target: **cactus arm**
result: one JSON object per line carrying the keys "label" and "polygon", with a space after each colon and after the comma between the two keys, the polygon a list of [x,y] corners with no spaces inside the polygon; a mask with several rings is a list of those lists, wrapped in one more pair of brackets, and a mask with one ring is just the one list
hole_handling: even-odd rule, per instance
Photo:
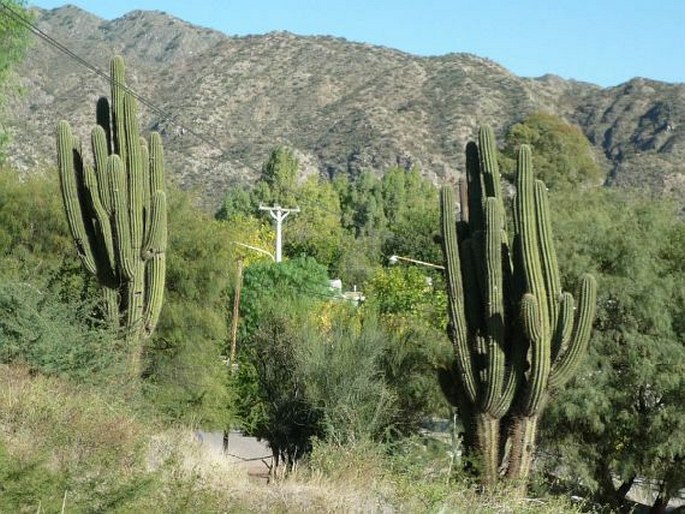
{"label": "cactus arm", "polygon": [[523,359],[515,358],[510,365],[505,368],[505,376],[503,382],[502,391],[498,399],[493,405],[491,409],[491,413],[493,417],[500,418],[504,416],[509,410],[516,393],[516,389],[520,379],[522,368],[521,363]]}
{"label": "cactus arm", "polygon": [[574,314],[575,302],[573,296],[567,292],[562,293],[559,309],[559,314],[557,322],[557,326],[552,339],[551,356],[551,361],[554,363],[560,355],[566,348],[572,335],[574,320]]}
{"label": "cactus arm", "polygon": [[69,227],[77,249],[78,254],[85,268],[93,275],[97,274],[96,264],[90,240],[92,236],[89,236],[85,222],[79,193],[78,176],[83,174],[83,170],[79,170],[76,166],[82,166],[80,156],[78,162],[74,162],[78,144],[72,135],[70,125],[65,121],[59,121],[57,135],[57,142],[58,164],[61,190]]}
{"label": "cactus arm", "polygon": [[141,155],[140,157],[143,169],[142,194],[142,205],[143,211],[142,226],[143,248],[145,245],[145,241],[148,241],[152,213],[153,193],[150,188],[149,169],[150,162],[149,155],[149,148],[144,137],[140,137],[139,143]]}
{"label": "cactus arm", "polygon": [[126,280],[130,280],[134,277],[135,269],[132,248],[130,240],[130,232],[128,210],[126,195],[126,180],[124,166],[117,154],[112,154],[108,160],[108,172],[111,178],[111,194],[113,205],[113,234],[116,242],[117,260],[121,273]]}
{"label": "cactus arm", "polygon": [[128,162],[126,153],[125,138],[124,113],[125,82],[124,73],[124,63],[123,58],[117,56],[112,59],[110,67],[111,87],[111,103],[112,149],[113,152],[120,156],[123,163]]}
{"label": "cactus arm", "polygon": [[494,197],[500,199],[500,205],[502,204],[501,199],[501,192],[500,177],[494,133],[491,127],[485,126],[479,130],[478,139],[480,140],[478,145],[481,171],[483,178],[484,189],[486,197]]}
{"label": "cactus arm", "polygon": [[150,171],[149,175],[150,187],[151,192],[160,191],[165,191],[164,174],[164,156],[160,133],[152,132],[150,136],[150,149],[149,153],[150,165]]}
{"label": "cactus arm", "polygon": [[526,145],[520,145],[517,164],[515,211],[517,215],[515,219],[515,229],[520,240],[520,246],[522,261],[523,273],[526,285],[526,292],[532,294],[539,303],[540,330],[545,338],[549,334],[548,325],[549,318],[546,297],[547,293],[544,279],[541,269],[542,265],[540,259],[536,216],[531,149]]}
{"label": "cactus arm", "polygon": [[479,164],[479,151],[477,145],[470,141],[466,146],[466,170],[468,201],[469,223],[472,232],[482,230],[484,225],[483,196],[484,186]]}
{"label": "cactus arm", "polygon": [[506,232],[502,229],[502,248],[504,304],[504,315],[506,334],[505,362],[506,362],[504,383],[499,400],[493,407],[492,413],[496,417],[503,417],[511,406],[513,400],[522,375],[525,361],[525,354],[516,327],[512,322],[518,318],[517,308],[519,307],[513,287],[513,272],[509,248],[506,242]]}
{"label": "cactus arm", "polygon": [[474,242],[472,237],[461,242],[459,247],[463,290],[470,292],[464,298],[464,311],[467,331],[472,334],[482,331],[482,318],[481,314],[482,304],[481,294],[476,277],[477,273],[474,261],[474,252],[472,248]]}
{"label": "cactus arm", "polygon": [[159,319],[163,303],[163,296],[165,283],[166,257],[165,253],[155,253],[146,266],[146,297],[144,317],[144,326],[145,336],[149,337],[155,329]]}
{"label": "cactus arm", "polygon": [[530,344],[530,366],[527,387],[523,407],[524,413],[528,416],[532,415],[542,406],[544,397],[547,391],[547,385],[550,369],[549,345],[544,333],[540,312],[540,303],[532,294],[526,293],[521,302],[521,317],[524,333]]}
{"label": "cactus arm", "polygon": [[460,222],[464,224],[468,224],[469,220],[468,190],[468,185],[466,177],[463,176],[458,179],[458,189],[460,208]]}
{"label": "cactus arm", "polygon": [[[161,138],[158,133],[153,132],[150,137],[149,164],[149,173],[146,188],[149,189],[152,200],[151,211],[148,230],[146,230],[146,234],[145,243],[142,251],[143,255],[149,254],[153,247],[155,253],[166,251],[166,235],[167,231],[166,224],[166,200],[164,178],[164,162]],[[164,203],[158,203],[161,199]],[[163,242],[160,238],[164,238]]]}
{"label": "cactus arm", "polygon": [[108,287],[116,287],[116,260],[113,242],[113,236],[109,216],[102,204],[99,194],[99,185],[96,177],[96,173],[92,166],[86,165],[84,168],[84,182],[86,199],[91,207],[95,218],[95,224],[98,230],[96,238],[99,243],[93,254],[96,259],[98,274],[102,284]]}
{"label": "cactus arm", "polygon": [[96,122],[103,130],[105,135],[106,149],[106,155],[113,153],[112,144],[112,133],[111,118],[110,105],[108,99],[105,97],[100,97],[96,105]]}
{"label": "cactus arm", "polygon": [[125,94],[124,99],[124,116],[126,159],[126,167],[128,183],[128,205],[130,221],[130,233],[133,256],[136,259],[140,258],[140,254],[143,243],[143,208],[144,184],[145,176],[137,120],[135,101],[132,96]]}
{"label": "cactus arm", "polygon": [[538,233],[538,240],[540,247],[540,255],[545,286],[549,320],[549,328],[556,327],[559,314],[559,307],[561,296],[561,282],[557,260],[552,236],[548,201],[547,200],[547,191],[545,185],[542,181],[535,180],[534,187],[536,222]]}
{"label": "cactus arm", "polygon": [[[146,297],[145,287],[146,285],[146,269],[144,261],[140,258],[134,260],[134,273],[132,279],[128,285],[128,295],[126,317],[126,328],[128,333],[128,337],[135,343],[139,338],[144,328],[143,319],[145,308],[144,304]],[[138,361],[136,365],[140,365]]]}
{"label": "cactus arm", "polygon": [[461,380],[470,402],[475,403],[477,395],[477,387],[472,362],[464,310],[464,291],[462,281],[456,230],[454,199],[450,188],[445,186],[441,191],[441,224],[444,254],[445,254],[449,317],[453,333],[453,343],[455,347],[458,371]]}
{"label": "cactus arm", "polygon": [[97,193],[101,204],[110,217],[112,213],[112,202],[110,192],[111,188],[110,183],[110,176],[107,172],[107,160],[109,153],[107,149],[108,145],[107,140],[107,136],[104,129],[98,124],[91,132],[91,145],[94,159],[95,169],[98,179],[97,181],[98,185]]}
{"label": "cactus arm", "polygon": [[583,356],[585,355],[590,336],[596,308],[596,281],[592,275],[587,274],[582,277],[578,299],[578,307],[571,338],[565,353],[555,362],[550,375],[549,382],[550,388],[558,388],[568,380],[576,370]]}
{"label": "cactus arm", "polygon": [[485,279],[486,284],[485,313],[485,322],[487,330],[487,378],[485,382],[486,386],[483,405],[484,410],[491,411],[502,390],[505,372],[504,335],[504,312],[502,262],[501,217],[498,200],[492,196],[486,199],[485,264],[486,268]]}
{"label": "cactus arm", "polygon": [[156,254],[166,252],[167,229],[166,206],[166,194],[162,191],[157,191],[154,195],[153,206],[151,210],[151,216],[147,238],[141,253],[143,259],[147,260]]}

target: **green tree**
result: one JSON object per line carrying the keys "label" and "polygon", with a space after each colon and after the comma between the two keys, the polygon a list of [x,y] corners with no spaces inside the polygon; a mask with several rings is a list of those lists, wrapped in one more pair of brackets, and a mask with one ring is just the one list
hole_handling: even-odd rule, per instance
{"label": "green tree", "polygon": [[337,269],[337,264],[341,253],[349,238],[340,224],[340,210],[339,199],[330,182],[317,177],[312,177],[304,182],[297,190],[298,203],[301,207],[301,211],[291,216],[284,226],[284,251],[291,256],[309,256],[314,258],[320,263],[325,265],[332,271]]}
{"label": "green tree", "polygon": [[[544,431],[546,445],[556,457],[550,466],[573,470],[573,476],[568,478],[574,486],[595,493],[601,501],[614,505],[622,502],[637,476],[658,480],[663,484],[658,503],[663,507],[671,495],[685,484],[683,457],[685,453],[685,342],[683,329],[685,298],[685,229],[674,204],[621,191],[592,190],[554,195],[559,208],[554,218],[555,234],[564,234],[559,261],[564,277],[572,276],[580,269],[592,268],[599,285],[598,310],[588,360],[578,376],[561,391],[549,410]],[[576,208],[582,197],[583,209]],[[620,478],[619,486],[614,485],[614,478]]]}
{"label": "green tree", "polygon": [[[385,362],[392,345],[391,338],[374,315],[361,315],[357,309],[349,305],[337,305],[328,308],[324,322],[315,322],[304,334],[296,348],[296,358],[299,372],[303,378],[309,400],[320,416],[321,437],[338,445],[350,445],[364,441],[377,441],[389,438],[391,430],[398,428],[399,423],[409,425],[414,418],[408,419],[402,414],[415,414],[417,410],[401,412],[400,398],[385,371]],[[406,373],[401,379],[406,383],[410,378]]]}
{"label": "green tree", "polygon": [[246,432],[268,441],[277,464],[291,465],[310,450],[312,437],[320,433],[320,413],[312,407],[296,358],[296,349],[304,336],[306,327],[311,327],[311,315],[323,301],[330,298],[326,268],[311,258],[298,258],[277,263],[267,262],[254,263],[245,270],[241,309],[241,335],[238,345],[239,370],[233,381],[236,392],[237,413]]}
{"label": "green tree", "polygon": [[368,170],[364,170],[352,180],[343,175],[337,175],[333,181],[333,186],[338,195],[341,212],[340,224],[350,235],[342,249],[335,271],[345,284],[359,287],[370,278],[383,261],[383,251],[382,247],[387,233],[387,221],[383,209],[383,202],[381,180]]}
{"label": "green tree", "polygon": [[346,176],[340,175],[335,178],[333,183],[339,197],[341,206],[341,223],[345,229],[350,230],[356,237],[367,236],[378,236],[386,229],[387,221],[383,208],[384,201],[381,181],[370,171],[363,169],[354,181],[350,181]]}
{"label": "green tree", "polygon": [[33,277],[33,283],[14,279],[0,279],[0,362],[5,363],[19,362],[43,373],[65,376],[82,381],[96,382],[106,375],[112,375],[123,361],[123,351],[112,344],[116,336],[92,318],[94,301],[74,299],[68,304],[62,301],[59,288],[52,285],[50,281],[42,282],[47,277]]}
{"label": "green tree", "polygon": [[568,123],[556,115],[543,112],[533,112],[522,121],[512,126],[507,133],[503,153],[503,169],[510,173],[514,169],[515,157],[520,145],[526,144],[533,149],[533,166],[536,174],[551,190],[582,185],[596,185],[602,182],[604,177],[589,141],[578,127]]}
{"label": "green tree", "polygon": [[429,271],[425,267],[399,265],[391,268],[380,268],[365,285],[364,292],[366,300],[361,308],[362,312],[377,316],[388,342],[380,364],[386,383],[395,394],[397,418],[394,422],[395,427],[405,433],[415,430],[420,422],[431,416],[445,417],[448,406],[435,379],[438,369],[450,360],[452,348],[446,335],[447,315],[447,300],[442,273]]}
{"label": "green tree", "polygon": [[145,391],[152,402],[170,418],[198,424],[204,428],[225,428],[232,419],[232,397],[227,381],[227,369],[222,360],[227,355],[228,337],[229,297],[234,288],[236,273],[236,261],[240,250],[231,241],[247,238],[236,225],[216,221],[193,205],[193,198],[186,193],[170,190],[169,201],[169,216],[170,236],[168,247],[166,301],[160,317],[158,329],[146,348]]}
{"label": "green tree", "polygon": [[412,323],[421,321],[437,329],[445,329],[447,324],[446,309],[447,303],[443,280],[439,273],[432,273],[423,268],[411,265],[399,265],[395,267],[379,269],[365,285],[366,305],[371,306],[383,316],[399,316],[410,318]]}
{"label": "green tree", "polygon": [[434,242],[438,232],[439,214],[438,189],[429,181],[421,177],[418,169],[407,170],[400,168],[392,168],[386,172],[382,179],[383,208],[388,221],[387,232],[382,248],[383,253],[388,256],[395,254],[438,264],[444,261],[439,245]]}
{"label": "green tree", "polygon": [[[435,381],[437,346],[449,347],[441,331],[420,325],[422,313],[416,312],[402,324],[398,313],[384,315],[397,321],[396,325],[382,320],[375,306],[359,308],[332,298],[322,281],[326,280],[325,268],[311,259],[292,259],[279,264],[257,263],[246,269],[243,307],[243,335],[240,342],[237,400],[244,425],[249,432],[268,441],[278,461],[288,465],[310,451],[313,437],[331,440],[339,444],[351,443],[363,440],[381,440],[416,429],[419,421],[436,411],[436,403],[445,406]],[[416,282],[422,283],[419,303],[429,304],[425,277],[410,273]]]}
{"label": "green tree", "polygon": [[330,298],[329,281],[326,267],[310,257],[300,257],[277,263],[266,261],[256,262],[249,266],[245,270],[240,312],[241,316],[241,338],[245,344],[249,344],[251,335],[261,322],[260,317],[272,304],[286,309],[289,301],[302,297],[317,301]]}
{"label": "green tree", "polygon": [[280,204],[284,207],[290,207],[293,200],[293,192],[296,188],[298,176],[299,163],[292,150],[284,146],[278,146],[273,150],[268,159],[262,167],[262,173],[260,178],[260,182],[264,182],[268,187],[270,198],[260,198],[260,200],[271,203],[272,202]]}
{"label": "green tree", "polygon": [[23,178],[14,170],[3,167],[0,171],[0,258],[2,263],[0,274],[7,274],[14,270],[21,277],[40,276],[60,267],[66,255],[70,255],[69,261],[76,264],[77,260],[71,251],[73,244],[63,212],[58,185],[56,177],[36,174]]}
{"label": "green tree", "polygon": [[216,214],[216,218],[223,221],[232,220],[238,217],[252,216],[256,215],[258,204],[255,197],[252,193],[252,188],[243,186],[233,188],[225,195],[220,208]]}
{"label": "green tree", "polygon": [[3,363],[22,362],[41,372],[66,376],[79,380],[97,381],[105,375],[116,372],[121,349],[112,344],[115,336],[98,323],[95,317],[98,291],[88,279],[72,249],[73,245],[63,213],[56,177],[52,174],[44,175],[37,174],[24,178],[12,169],[1,169],[0,174],[0,359]]}
{"label": "green tree", "polygon": [[[25,7],[26,2],[22,0],[3,0],[0,12],[0,110],[3,108],[12,70],[15,65],[22,60],[30,42],[28,28],[17,18],[23,18],[29,21],[33,18]],[[9,140],[0,120],[0,163],[6,158],[1,149]]]}

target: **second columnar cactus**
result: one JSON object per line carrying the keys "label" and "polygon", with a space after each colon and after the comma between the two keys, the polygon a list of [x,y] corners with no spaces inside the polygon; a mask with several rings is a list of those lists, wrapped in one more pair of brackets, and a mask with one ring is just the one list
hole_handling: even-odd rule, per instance
{"label": "second columnar cactus", "polygon": [[57,131],[57,148],[61,189],[71,232],[84,267],[98,279],[103,291],[105,317],[113,324],[124,328],[131,347],[132,372],[140,372],[141,341],[153,332],[160,315],[165,281],[165,257],[167,235],[163,153],[160,134],[152,133],[148,144],[139,134],[135,100],[125,85],[123,58],[115,57],[111,63],[111,106],[107,98],[101,98],[97,106],[97,124],[91,131],[92,164],[85,162],[80,142],[73,135],[68,122],[60,121]]}
{"label": "second columnar cactus", "polygon": [[[533,181],[529,147],[521,147],[517,167],[517,190],[514,206],[514,236],[510,245],[506,230],[505,211],[500,187],[494,139],[491,129],[485,127],[479,131],[479,145],[470,142],[467,148],[467,192],[461,196],[469,204],[460,210],[469,214],[457,224],[452,190],[445,186],[441,193],[442,239],[445,258],[449,301],[450,334],[455,350],[455,363],[451,372],[442,376],[443,387],[461,411],[466,431],[466,441],[480,460],[484,486],[493,487],[504,469],[508,477],[524,483],[530,470],[538,417],[551,387],[557,387],[570,377],[584,354],[594,316],[595,282],[590,275],[583,276],[577,310],[572,295],[562,291],[550,229],[546,191],[543,182]],[[511,440],[510,450],[505,460],[505,437]]]}

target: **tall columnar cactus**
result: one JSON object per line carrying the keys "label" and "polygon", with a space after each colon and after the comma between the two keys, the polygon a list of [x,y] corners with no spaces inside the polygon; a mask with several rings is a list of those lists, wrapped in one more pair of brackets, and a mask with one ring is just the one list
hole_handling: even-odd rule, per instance
{"label": "tall columnar cactus", "polygon": [[96,277],[102,288],[105,316],[113,325],[123,327],[131,347],[132,371],[137,374],[140,370],[141,342],[152,334],[159,318],[162,304],[165,279],[165,257],[167,235],[163,153],[160,134],[152,133],[148,144],[139,134],[135,100],[126,87],[124,80],[124,62],[120,56],[111,61],[111,103],[105,98],[99,99],[96,111],[97,124],[91,131],[92,163],[85,163],[80,143],[66,121],[60,121],[57,130],[57,149],[61,187],[67,217],[78,254],[85,268]]}
{"label": "tall columnar cactus", "polygon": [[596,302],[596,282],[590,274],[581,276],[577,307],[573,295],[562,290],[551,230],[546,188],[543,182],[533,179],[531,152],[528,146],[522,145],[518,154],[514,214],[514,243],[515,267],[523,279],[524,293],[520,301],[520,319],[529,361],[516,407],[516,417],[511,429],[512,445],[511,461],[507,472],[509,477],[522,481],[528,477],[533,458],[537,421],[550,391],[563,385],[576,371],[586,351],[594,318]]}
{"label": "tall columnar cactus", "polygon": [[[533,182],[529,147],[521,147],[517,167],[517,192],[514,204],[514,239],[509,245],[493,133],[487,126],[479,131],[479,144],[469,143],[466,150],[468,192],[462,192],[462,220],[457,224],[452,190],[445,186],[441,193],[442,239],[446,265],[450,335],[455,349],[455,363],[451,372],[442,376],[443,387],[461,411],[466,430],[466,441],[480,458],[484,485],[489,488],[495,485],[502,470],[511,478],[524,481],[530,469],[537,419],[551,388],[559,386],[572,375],[585,351],[594,315],[595,283],[590,275],[583,276],[578,307],[575,313],[573,295],[562,291],[550,229],[546,191],[543,182]],[[504,437],[511,438],[509,457],[504,461]]]}
{"label": "tall columnar cactus", "polygon": [[509,411],[522,370],[521,361],[516,351],[519,346],[510,344],[515,332],[506,324],[512,317],[512,266],[507,243],[504,208],[500,192],[499,175],[492,132],[486,128],[479,133],[480,153],[475,143],[469,143],[466,154],[468,194],[461,197],[468,202],[469,221],[462,216],[458,235],[453,195],[450,188],[444,187],[441,192],[442,237],[446,266],[450,331],[456,354],[454,373],[457,382],[459,403],[466,426],[467,441],[480,455],[485,486],[491,487],[496,483],[500,461],[500,426],[502,417]]}

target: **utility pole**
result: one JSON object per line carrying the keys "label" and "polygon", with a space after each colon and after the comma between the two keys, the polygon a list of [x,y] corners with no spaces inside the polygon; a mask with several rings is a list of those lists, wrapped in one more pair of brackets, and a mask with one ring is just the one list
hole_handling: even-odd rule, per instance
{"label": "utility pole", "polygon": [[239,315],[239,310],[243,277],[243,259],[241,256],[237,261],[237,272],[234,297],[232,322],[231,331],[231,342],[229,350],[229,363],[231,367],[231,372],[237,368],[236,363],[236,356],[237,334]]}
{"label": "utility pole", "polygon": [[261,205],[259,206],[259,210],[269,211],[270,216],[276,221],[276,251],[275,260],[278,264],[282,259],[282,224],[286,217],[291,213],[296,213],[300,212],[299,206],[293,209],[283,208],[277,204],[272,207],[268,207]]}

